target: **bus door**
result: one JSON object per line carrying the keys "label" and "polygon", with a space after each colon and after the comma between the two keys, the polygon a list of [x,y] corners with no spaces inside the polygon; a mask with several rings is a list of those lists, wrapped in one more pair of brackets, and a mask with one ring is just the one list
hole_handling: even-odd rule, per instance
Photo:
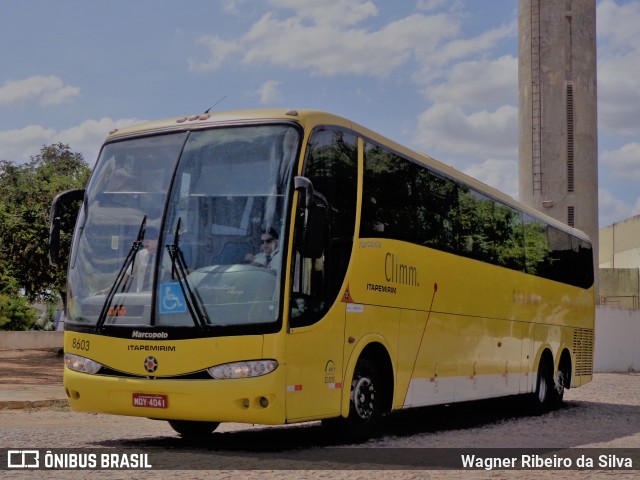
{"label": "bus door", "polygon": [[345,276],[352,252],[356,218],[358,139],[352,132],[340,128],[320,127],[311,132],[307,146],[302,175],[296,179],[296,188],[299,192],[291,262],[292,266],[288,330],[286,348],[287,387],[286,400],[286,416],[288,420],[337,416],[340,412],[342,394],[344,363],[343,354],[346,304],[340,301]]}
{"label": "bus door", "polygon": [[[325,416],[337,416],[340,412],[340,407],[344,382],[342,378],[345,312],[345,304],[339,301],[323,315],[321,306],[322,300],[314,293],[291,292],[290,326],[286,344],[287,371],[286,376],[286,420],[300,420]],[[301,269],[306,271],[317,278],[311,281],[320,281],[318,268],[322,268],[321,262],[304,259],[300,262],[308,264]]]}

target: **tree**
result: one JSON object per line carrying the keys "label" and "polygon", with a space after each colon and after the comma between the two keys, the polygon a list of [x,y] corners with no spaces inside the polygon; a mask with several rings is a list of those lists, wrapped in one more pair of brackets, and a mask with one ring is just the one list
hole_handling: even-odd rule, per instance
{"label": "tree", "polygon": [[[48,260],[49,211],[53,198],[60,192],[75,188],[84,188],[91,170],[80,153],[71,152],[68,145],[58,143],[48,146],[43,146],[39,155],[32,157],[28,163],[19,165],[9,161],[0,161],[0,189],[3,193],[0,197],[0,269],[9,277],[14,279],[29,301],[41,300],[50,301],[55,299],[64,291],[66,280],[66,265],[50,266]],[[67,239],[72,229],[77,211],[67,213],[62,223],[66,228]]]}
{"label": "tree", "polygon": [[37,314],[35,310],[27,301],[27,299],[19,294],[19,290],[16,280],[1,273],[0,274],[0,331],[5,330],[9,331],[24,330],[29,330],[35,325]]}

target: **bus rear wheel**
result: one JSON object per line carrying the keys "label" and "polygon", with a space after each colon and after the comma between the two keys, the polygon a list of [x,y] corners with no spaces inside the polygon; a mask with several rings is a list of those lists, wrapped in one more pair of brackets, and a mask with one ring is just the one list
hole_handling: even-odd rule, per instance
{"label": "bus rear wheel", "polygon": [[558,408],[562,405],[565,389],[569,387],[570,383],[571,369],[569,361],[565,359],[561,359],[557,374],[553,382],[552,401],[552,408]]}
{"label": "bus rear wheel", "polygon": [[206,437],[212,434],[215,429],[219,426],[219,422],[203,422],[197,421],[175,420],[169,420],[168,422],[171,427],[184,438],[188,439]]}

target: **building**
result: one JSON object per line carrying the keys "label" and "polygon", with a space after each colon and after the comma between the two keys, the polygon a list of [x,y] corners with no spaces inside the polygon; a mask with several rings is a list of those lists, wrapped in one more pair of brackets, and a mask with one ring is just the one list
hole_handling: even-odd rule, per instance
{"label": "building", "polygon": [[639,215],[600,229],[599,259],[600,273],[600,304],[625,308],[640,308],[640,215]]}
{"label": "building", "polygon": [[521,201],[569,225],[582,230],[590,236],[594,245],[594,257],[598,251],[598,201],[596,39],[596,0],[519,0],[519,188]]}

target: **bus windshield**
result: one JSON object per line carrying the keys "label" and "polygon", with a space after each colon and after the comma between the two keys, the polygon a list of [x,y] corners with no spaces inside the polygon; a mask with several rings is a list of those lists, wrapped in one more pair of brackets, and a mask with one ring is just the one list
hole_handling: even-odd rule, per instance
{"label": "bus windshield", "polygon": [[275,329],[279,323],[283,256],[279,247],[284,231],[291,176],[299,146],[299,131],[287,123],[216,128],[127,139],[105,145],[98,160],[79,215],[69,273],[68,324],[95,328],[122,327],[186,327],[215,332],[216,327],[234,327],[242,332]]}

